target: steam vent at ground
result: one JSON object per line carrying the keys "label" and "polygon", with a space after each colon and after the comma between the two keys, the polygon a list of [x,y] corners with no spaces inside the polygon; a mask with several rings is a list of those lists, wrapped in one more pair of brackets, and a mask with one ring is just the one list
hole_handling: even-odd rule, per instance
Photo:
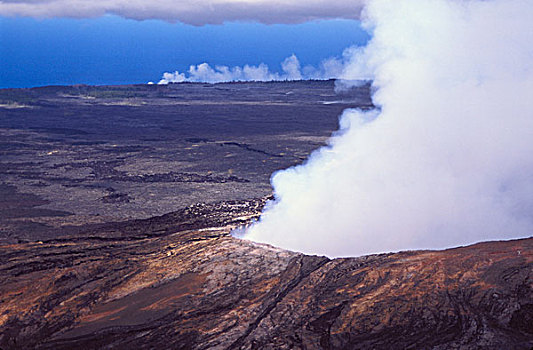
{"label": "steam vent at ground", "polygon": [[419,250],[336,259],[294,252],[233,237],[231,231],[257,221],[267,200],[271,199],[270,174],[305,161],[311,152],[326,144],[330,134],[339,128],[338,117],[346,108],[373,109],[368,84],[337,93],[333,80],[292,82],[110,86],[82,86],[0,90],[0,350],[15,349],[529,349],[533,348],[533,238],[485,242],[444,250]]}

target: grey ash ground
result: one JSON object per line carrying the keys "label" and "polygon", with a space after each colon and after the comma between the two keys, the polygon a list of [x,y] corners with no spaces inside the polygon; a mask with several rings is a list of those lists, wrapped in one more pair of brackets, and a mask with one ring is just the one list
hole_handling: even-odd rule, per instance
{"label": "grey ash ground", "polygon": [[92,87],[84,86],[0,90],[0,229],[0,238],[13,240],[45,238],[55,234],[57,227],[152,217],[174,211],[195,203],[206,203],[262,197],[271,193],[269,178],[274,171],[301,163],[315,149],[325,144],[326,139],[337,128],[339,115],[346,107],[371,108],[368,85],[337,95],[333,81],[293,82],[149,85]]}

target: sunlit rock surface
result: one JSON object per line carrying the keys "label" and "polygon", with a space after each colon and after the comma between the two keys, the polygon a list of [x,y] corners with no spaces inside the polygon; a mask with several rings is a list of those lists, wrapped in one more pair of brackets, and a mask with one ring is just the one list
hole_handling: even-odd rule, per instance
{"label": "sunlit rock surface", "polygon": [[346,108],[372,109],[368,85],[336,94],[333,81],[309,82],[150,85],[105,87],[74,86],[0,90],[0,349],[458,349],[530,349],[533,345],[533,308],[532,281],[533,239],[486,243],[439,252],[409,252],[332,260],[322,257],[304,255],[233,238],[229,232],[258,218],[266,198],[272,190],[268,181],[273,171],[302,163],[313,150],[325,144],[329,135],[338,127],[338,115]]}
{"label": "sunlit rock surface", "polygon": [[178,212],[150,219],[81,228],[78,232],[51,240],[0,246],[0,349],[99,349],[103,348],[242,349],[423,349],[427,348],[440,349],[530,349],[533,344],[533,295],[532,291],[533,239],[485,243],[442,251],[418,251],[331,260],[323,257],[304,255],[231,237],[230,231],[256,217],[264,202],[264,199],[193,206]]}

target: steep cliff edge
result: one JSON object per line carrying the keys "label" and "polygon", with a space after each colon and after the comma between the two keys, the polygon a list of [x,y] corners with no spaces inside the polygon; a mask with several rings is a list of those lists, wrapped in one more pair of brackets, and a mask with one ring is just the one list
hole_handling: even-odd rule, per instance
{"label": "steep cliff edge", "polygon": [[263,200],[192,206],[179,212],[155,218],[108,225],[92,226],[54,240],[4,245],[0,246],[0,349],[145,348],[202,349],[426,349],[473,348],[502,349],[530,349],[533,345],[533,238],[501,242],[489,242],[441,251],[417,251],[330,260],[324,257],[308,256],[234,238],[229,235],[232,228],[258,215]]}

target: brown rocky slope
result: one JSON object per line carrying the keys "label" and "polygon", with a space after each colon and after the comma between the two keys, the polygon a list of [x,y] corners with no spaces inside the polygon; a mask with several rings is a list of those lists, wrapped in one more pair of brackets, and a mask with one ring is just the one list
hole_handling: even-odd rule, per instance
{"label": "brown rocky slope", "polygon": [[62,237],[47,241],[0,245],[0,349],[98,349],[102,348],[235,349],[506,349],[530,349],[533,345],[533,238],[501,242],[489,242],[441,251],[417,251],[330,260],[324,257],[308,256],[233,238],[229,233],[231,229],[257,216],[264,200],[257,200],[192,206],[178,212],[146,220],[82,227],[76,232],[64,232]]}

